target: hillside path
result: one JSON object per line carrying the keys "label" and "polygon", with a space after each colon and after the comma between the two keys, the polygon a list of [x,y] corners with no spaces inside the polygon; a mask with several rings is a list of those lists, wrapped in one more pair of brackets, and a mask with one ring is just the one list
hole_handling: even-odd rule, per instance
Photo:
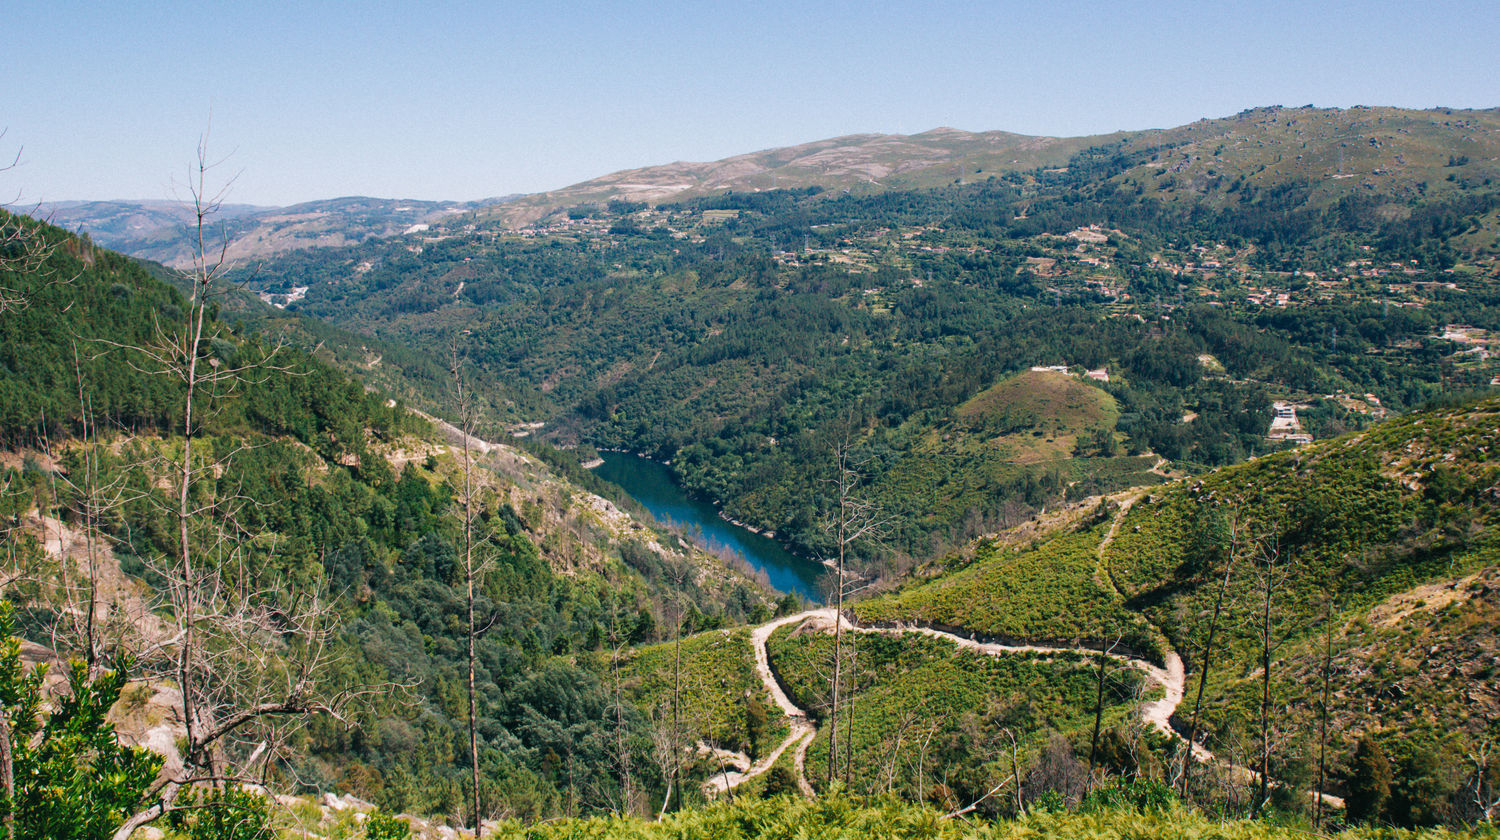
{"label": "hillside path", "polygon": [[[805,774],[805,757],[816,731],[807,712],[794,704],[770,668],[767,643],[773,632],[781,627],[811,621],[831,626],[836,619],[834,608],[819,608],[779,618],[752,629],[751,639],[756,671],[767,691],[789,722],[791,732],[774,751],[744,771],[731,771],[718,774],[704,784],[704,792],[714,794],[729,790],[769,770],[787,749],[795,745],[794,766],[799,788],[809,797],[813,792]],[[1010,645],[982,642],[921,625],[900,625],[890,628],[862,628],[844,618],[844,628],[855,632],[890,635],[915,633],[946,640],[961,648],[995,656],[1025,653],[1045,655],[1071,653],[1095,655],[1099,652],[1088,648],[1038,645]],[[1117,654],[1107,654],[1112,658],[1143,671],[1149,680],[1164,687],[1164,697],[1143,707],[1143,716],[1172,736],[1179,737],[1167,722],[1183,697],[1184,676],[1180,659],[1171,656],[1165,669],[1148,662]]]}
{"label": "hillside path", "polygon": [[[915,633],[949,641],[958,647],[991,656],[1022,654],[1070,654],[1096,656],[1101,652],[1092,648],[1039,645],[1010,645],[979,641],[924,625],[899,623],[893,627],[870,628],[857,626],[846,617],[840,619],[833,608],[824,607],[778,618],[752,629],[751,639],[756,671],[766,689],[789,722],[791,732],[773,752],[743,771],[725,771],[704,784],[704,793],[715,794],[729,790],[769,770],[787,749],[795,747],[793,763],[798,786],[807,797],[815,795],[804,770],[806,755],[816,733],[809,714],[794,704],[770,667],[767,643],[773,632],[781,627],[811,621],[830,627],[839,619],[850,632],[892,635]],[[1165,667],[1121,654],[1106,653],[1110,658],[1142,671],[1149,681],[1163,688],[1162,698],[1141,705],[1141,716],[1146,722],[1171,738],[1185,740],[1171,725],[1171,718],[1184,698],[1186,686],[1185,668],[1182,659],[1163,638]],[[1103,568],[1104,552],[1115,537],[1128,510],[1144,494],[1136,494],[1120,499],[1112,522],[1096,551],[1107,584],[1115,589],[1112,576]],[[1196,743],[1190,745],[1192,757],[1201,763],[1215,762],[1215,756],[1205,747]],[[1257,779],[1255,771],[1236,765],[1228,765],[1230,772],[1242,778]],[[1343,808],[1343,799],[1329,794],[1321,795],[1326,803]]]}
{"label": "hillside path", "polygon": [[789,723],[790,733],[772,752],[743,771],[732,771],[718,774],[704,783],[704,792],[712,794],[732,789],[740,784],[769,770],[787,749],[795,747],[794,764],[798,785],[805,795],[812,796],[813,791],[805,776],[804,767],[806,750],[816,732],[806,712],[793,703],[771,670],[766,645],[770,635],[780,627],[813,618],[832,622],[835,613],[832,607],[799,613],[775,619],[752,630],[751,640],[756,672],[766,689]]}
{"label": "hillside path", "polygon": [[[1135,667],[1143,669],[1152,680],[1163,687],[1163,696],[1158,700],[1144,704],[1141,711],[1144,719],[1151,725],[1168,736],[1181,737],[1173,728],[1170,719],[1184,698],[1186,687],[1185,666],[1181,658],[1157,629],[1164,652],[1164,669],[1147,662],[1120,657]],[[1105,551],[1117,535],[1126,515],[1133,505],[1144,496],[1144,492],[1135,492],[1120,499],[1109,528],[1096,549],[1098,568],[1097,577],[1119,597],[1123,598],[1105,564]],[[1194,743],[1192,749],[1195,757],[1203,761],[1212,760],[1212,755],[1204,748]],[[1161,459],[1157,468],[1166,460]]]}
{"label": "hillside path", "polygon": [[[809,714],[794,704],[771,669],[767,648],[769,637],[780,627],[812,621],[829,627],[839,620],[851,632],[892,635],[915,633],[949,641],[958,647],[991,656],[1019,654],[1080,654],[1094,657],[1101,652],[1092,648],[1039,645],[1010,645],[979,641],[924,625],[899,623],[895,627],[865,628],[838,616],[834,608],[823,607],[775,619],[751,630],[751,642],[757,673],[770,696],[790,723],[790,733],[774,751],[743,771],[725,771],[703,785],[705,793],[714,794],[727,791],[769,770],[787,749],[795,747],[793,764],[798,786],[807,797],[815,794],[806,776],[805,758],[816,733]],[[1163,733],[1176,740],[1187,740],[1171,726],[1171,718],[1184,698],[1186,686],[1185,666],[1181,658],[1162,637],[1165,667],[1121,654],[1105,653],[1111,658],[1143,672],[1149,681],[1163,688],[1162,698],[1141,705],[1142,719]],[[1118,532],[1127,511],[1145,494],[1137,493],[1120,499],[1112,523],[1096,549],[1104,581],[1119,594],[1111,576],[1104,567],[1104,553]],[[1205,763],[1216,761],[1213,753],[1195,742],[1189,746],[1193,759]],[[1240,777],[1257,778],[1254,770],[1229,764],[1230,772]],[[1323,793],[1324,802],[1342,808],[1343,799]]]}

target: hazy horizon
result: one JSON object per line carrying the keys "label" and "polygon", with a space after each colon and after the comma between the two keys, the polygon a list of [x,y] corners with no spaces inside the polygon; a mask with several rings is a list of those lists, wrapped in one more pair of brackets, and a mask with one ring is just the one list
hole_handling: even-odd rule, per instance
{"label": "hazy horizon", "polygon": [[215,10],[213,19],[186,3],[155,4],[150,12],[66,2],[11,12],[12,65],[29,69],[30,82],[9,87],[0,110],[0,157],[21,163],[0,177],[0,194],[20,205],[73,200],[169,200],[179,196],[198,138],[207,128],[233,203],[280,206],[345,196],[464,201],[546,191],[620,170],[684,160],[703,161],[857,133],[915,134],[942,126],[1049,136],[1076,136],[1174,126],[1268,105],[1494,108],[1500,19],[1485,3],[1443,2],[1421,9],[1389,2],[1363,4],[1356,16],[1337,4],[1278,2],[1213,10],[1191,4],[997,3],[760,4],[748,11],[676,3],[644,9],[617,2],[587,2],[563,8],[455,3],[421,9],[391,3]]}

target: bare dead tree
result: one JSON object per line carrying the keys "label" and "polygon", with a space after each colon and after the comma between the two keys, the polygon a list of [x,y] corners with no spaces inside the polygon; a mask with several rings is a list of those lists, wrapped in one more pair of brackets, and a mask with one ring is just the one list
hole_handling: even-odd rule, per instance
{"label": "bare dead tree", "polygon": [[[57,598],[62,605],[52,631],[54,650],[80,651],[92,673],[111,651],[130,650],[144,643],[129,617],[120,618],[119,601],[112,597],[107,604],[101,589],[104,556],[108,549],[103,533],[106,518],[140,495],[128,489],[124,471],[116,470],[109,475],[101,464],[104,448],[76,343],[74,347],[74,370],[79,412],[79,439],[71,449],[74,465],[67,471],[60,469],[49,471],[49,484],[57,511],[58,577],[62,589]],[[46,454],[57,461],[63,453],[54,452],[45,430],[42,434]],[[74,535],[62,520],[64,511],[70,516],[78,533]],[[83,558],[74,558],[81,539]],[[56,485],[68,491],[65,502]],[[40,518],[45,535],[47,518]]]}
{"label": "bare dead tree", "polygon": [[[672,694],[653,733],[654,750],[666,787],[658,817],[659,820],[668,812],[675,792],[680,806],[682,761],[684,749],[683,708],[682,635],[685,613],[680,604],[669,600],[663,607],[663,618],[671,623],[673,632]],[[676,576],[680,586],[685,571],[679,570]],[[733,794],[726,784],[726,791]]]}
{"label": "bare dead tree", "polygon": [[844,746],[845,755],[844,766],[844,780],[846,788],[852,787],[855,752],[853,748],[853,735],[858,705],[855,701],[859,687],[858,652],[859,654],[858,634],[850,634],[848,640],[850,665],[848,679],[850,689],[847,703]]}
{"label": "bare dead tree", "polygon": [[[845,691],[844,678],[844,606],[850,583],[849,562],[855,544],[882,538],[891,520],[874,501],[860,494],[859,489],[863,479],[862,462],[854,456],[852,434],[848,429],[834,444],[835,475],[831,480],[834,486],[836,508],[828,528],[834,538],[836,551],[834,571],[836,576],[834,593],[835,609],[834,644],[830,702],[830,732],[828,782],[830,787],[838,776],[840,709]],[[845,769],[846,782],[852,778],[852,741],[846,722]]]}
{"label": "bare dead tree", "polygon": [[1192,763],[1192,750],[1196,739],[1206,684],[1211,669],[1215,637],[1225,605],[1225,598],[1237,561],[1247,542],[1245,524],[1236,514],[1232,513],[1227,518],[1227,542],[1224,558],[1223,576],[1220,580],[1208,625],[1200,664],[1198,685],[1192,713],[1185,740],[1186,747],[1179,770],[1179,793],[1185,799],[1189,794]]}
{"label": "bare dead tree", "polygon": [[1323,655],[1321,659],[1321,672],[1322,680],[1319,710],[1319,741],[1317,777],[1314,800],[1314,829],[1320,829],[1323,821],[1327,763],[1326,758],[1327,749],[1334,648],[1333,640],[1334,634],[1335,601],[1331,598],[1326,606]]}
{"label": "bare dead tree", "polygon": [[[0,314],[26,306],[27,298],[20,285],[11,285],[6,278],[6,273],[13,273],[24,283],[29,283],[27,276],[41,266],[50,254],[50,247],[34,225],[29,225],[0,205],[0,282]],[[0,700],[0,786],[7,802],[13,802],[15,789],[11,743],[12,733],[9,721],[9,711],[4,702]],[[6,533],[7,559],[6,578],[3,583],[5,589],[31,572],[30,564],[19,564],[14,562],[23,551],[11,533]],[[6,838],[14,835],[14,809],[7,807],[3,827]],[[12,162],[0,167],[0,173],[7,172],[19,164],[22,150],[18,148]],[[8,480],[0,492],[9,491]],[[0,139],[6,133],[0,129]]]}
{"label": "bare dead tree", "polygon": [[1258,569],[1261,594],[1259,630],[1261,670],[1261,699],[1259,712],[1258,769],[1259,778],[1256,799],[1251,810],[1252,817],[1259,815],[1269,800],[1269,784],[1271,755],[1273,750],[1271,728],[1272,681],[1272,658],[1278,644],[1273,619],[1273,603],[1280,573],[1281,545],[1274,535],[1267,535],[1258,540],[1257,552],[1262,566]]}
{"label": "bare dead tree", "polygon": [[1115,725],[1115,730],[1118,734],[1126,757],[1129,777],[1133,779],[1140,779],[1143,768],[1143,757],[1151,754],[1150,749],[1146,742],[1146,734],[1153,728],[1141,712],[1141,707],[1145,704],[1151,683],[1143,680],[1132,683],[1130,702],[1130,712],[1122,717]]}
{"label": "bare dead tree", "polygon": [[624,697],[623,678],[621,667],[626,656],[625,650],[628,646],[627,634],[621,631],[617,618],[618,603],[612,603],[609,639],[611,646],[610,666],[611,700],[607,713],[613,713],[615,758],[621,790],[620,802],[616,809],[618,813],[629,815],[635,813],[636,794],[632,766],[634,756],[627,738],[626,705],[629,701]]}
{"label": "bare dead tree", "polygon": [[1009,778],[1003,780],[969,805],[963,808],[944,814],[942,819],[951,819],[961,817],[976,810],[982,802],[1001,790],[1008,784],[1014,784],[1014,803],[1017,815],[1024,816],[1026,812],[1022,800],[1021,782],[1019,770],[1018,745],[1013,732],[1008,727],[1003,730],[1010,742],[1011,773]]}
{"label": "bare dead tree", "polygon": [[[891,794],[894,790],[896,772],[900,765],[904,741],[907,731],[923,720],[929,698],[924,698],[914,706],[903,710],[894,732],[889,737],[890,747],[885,761],[884,774],[886,778],[885,793]],[[929,722],[927,735],[922,746],[919,750],[916,765],[916,780],[915,793],[918,801],[923,800],[923,780],[926,745],[937,731],[937,727],[934,722]]]}
{"label": "bare dead tree", "polygon": [[1470,791],[1474,821],[1493,822],[1500,813],[1500,790],[1493,785],[1491,769],[1494,761],[1495,741],[1488,737],[1481,740],[1466,752],[1466,757],[1474,766],[1473,780]]}
{"label": "bare dead tree", "polygon": [[1114,650],[1122,640],[1124,634],[1117,634],[1113,642],[1108,642],[1105,637],[1100,638],[1100,648],[1097,659],[1096,678],[1096,695],[1095,714],[1090,744],[1086,793],[1092,790],[1095,781],[1096,759],[1101,726],[1107,665]]}
{"label": "bare dead tree", "polygon": [[664,793],[656,817],[659,822],[670,809],[674,796],[680,801],[681,797],[677,787],[680,779],[684,748],[681,731],[677,728],[682,725],[681,711],[672,700],[657,703],[651,711],[651,758],[664,786]]}
{"label": "bare dead tree", "polygon": [[475,555],[475,500],[480,488],[476,485],[471,443],[477,429],[477,414],[469,391],[465,389],[462,369],[463,359],[456,344],[451,349],[451,375],[456,394],[462,452],[461,486],[456,488],[463,519],[462,546],[462,560],[466,597],[466,685],[468,709],[468,733],[470,757],[470,795],[473,821],[478,832],[482,817],[477,727],[476,647],[480,630],[476,622],[476,587],[480,585],[485,566]]}
{"label": "bare dead tree", "polygon": [[[19,190],[8,200],[0,200],[0,316],[8,311],[25,308],[30,302],[31,294],[47,286],[69,282],[75,277],[48,270],[47,263],[58,246],[58,241],[44,234],[41,223],[27,220],[12,210],[21,200],[21,194]],[[0,175],[20,165],[23,148],[18,148],[8,164],[0,165]],[[14,286],[5,279],[5,272],[13,272],[20,282]],[[28,214],[39,217],[38,207],[33,207]],[[0,140],[7,132],[0,128]]]}
{"label": "bare dead tree", "polygon": [[[354,692],[331,693],[323,683],[334,664],[334,610],[324,590],[264,578],[251,565],[246,548],[259,540],[239,524],[239,512],[254,502],[235,489],[234,459],[243,447],[217,457],[197,451],[205,415],[243,382],[276,369],[269,357],[234,367],[207,352],[220,329],[209,314],[226,268],[227,236],[213,231],[211,219],[223,202],[228,187],[211,191],[208,178],[216,163],[209,158],[207,133],[200,140],[187,187],[193,197],[195,258],[190,272],[187,317],[181,325],[156,323],[156,339],[148,346],[131,348],[141,369],[178,380],[181,388],[180,451],[168,459],[175,497],[169,509],[176,523],[176,556],[156,564],[165,581],[165,614],[171,635],[155,646],[142,665],[177,682],[183,728],[180,763],[169,763],[147,794],[149,805],[128,817],[114,834],[114,840],[126,840],[136,828],[179,808],[178,796],[191,786],[265,779],[269,762],[282,755],[287,741],[314,713],[339,716]],[[275,545],[260,546],[274,554]]]}

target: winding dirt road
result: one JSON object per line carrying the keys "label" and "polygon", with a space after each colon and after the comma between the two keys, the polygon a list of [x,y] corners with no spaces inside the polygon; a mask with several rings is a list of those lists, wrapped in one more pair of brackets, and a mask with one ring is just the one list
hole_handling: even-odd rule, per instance
{"label": "winding dirt road", "polygon": [[[859,627],[846,618],[840,619],[833,608],[820,608],[782,617],[752,629],[751,639],[756,671],[766,689],[789,723],[790,733],[775,750],[743,771],[725,771],[706,782],[702,789],[711,795],[727,791],[769,770],[788,749],[795,749],[793,763],[797,783],[805,796],[815,795],[805,773],[805,757],[816,731],[807,712],[794,704],[770,667],[766,643],[774,631],[782,627],[811,621],[829,628],[841,619],[845,629],[852,632],[893,635],[915,633],[946,640],[958,647],[993,656],[1020,654],[1069,654],[1098,655],[1099,651],[1090,648],[985,643],[923,625],[901,624],[894,627],[871,628]],[[1162,637],[1165,668],[1143,660],[1109,652],[1107,656],[1143,672],[1149,682],[1163,687],[1162,698],[1141,705],[1142,719],[1173,739],[1187,740],[1171,726],[1171,718],[1185,697],[1186,681],[1184,662]],[[1121,497],[1112,522],[1097,551],[1104,580],[1114,589],[1113,580],[1103,565],[1103,553],[1115,537],[1126,513],[1142,494]],[[1190,744],[1192,758],[1204,763],[1216,761],[1212,753],[1199,743]],[[1258,778],[1253,770],[1229,764],[1230,772],[1252,779]],[[1342,798],[1322,793],[1324,801],[1336,807],[1344,807]]]}
{"label": "winding dirt road", "polygon": [[[728,790],[769,770],[787,749],[795,747],[794,767],[799,786],[807,796],[813,792],[805,774],[805,755],[816,731],[807,712],[794,704],[770,668],[766,644],[771,634],[780,627],[811,621],[832,627],[836,612],[831,608],[820,608],[780,618],[753,629],[751,639],[757,673],[766,689],[789,722],[791,732],[776,749],[746,770],[721,773],[704,784],[705,792],[712,794]],[[1150,681],[1164,688],[1164,697],[1143,705],[1142,714],[1145,719],[1168,735],[1181,738],[1171,727],[1169,720],[1184,696],[1185,678],[1182,661],[1173,653],[1167,657],[1167,668],[1117,654],[1108,654],[1114,659],[1142,671]],[[844,629],[854,632],[893,635],[914,633],[947,640],[959,647],[992,656],[1001,656],[1021,653],[1097,655],[1098,651],[1086,648],[1033,645],[1016,646],[981,642],[925,626],[905,625],[889,628],[867,628],[857,626],[844,619]]]}
{"label": "winding dirt road", "polygon": [[[805,757],[816,730],[807,712],[794,704],[770,668],[766,644],[772,633],[781,627],[811,621],[831,627],[838,618],[833,608],[820,608],[782,617],[754,628],[751,639],[756,671],[767,691],[788,721],[791,732],[776,749],[743,771],[727,771],[717,775],[704,784],[705,793],[714,794],[730,790],[770,769],[788,748],[794,748],[794,770],[800,789],[807,795],[814,793],[805,774]],[[1165,669],[1147,661],[1113,653],[1106,655],[1143,672],[1149,681],[1163,688],[1163,697],[1142,705],[1142,718],[1170,737],[1182,738],[1170,725],[1170,719],[1183,699],[1186,685],[1185,669],[1181,657],[1169,649],[1164,659]],[[843,618],[844,628],[853,632],[894,635],[915,633],[946,640],[959,647],[992,656],[1020,654],[1074,654],[1097,655],[1098,651],[1089,648],[1036,645],[1009,645],[981,642],[927,626],[908,624],[882,628],[860,627]],[[1109,529],[1097,550],[1100,557],[1117,532],[1124,515],[1139,496],[1123,498]],[[1195,743],[1192,754],[1200,760],[1212,760],[1212,754]]]}
{"label": "winding dirt road", "polygon": [[816,730],[807,713],[792,702],[771,670],[766,646],[770,635],[780,627],[816,617],[832,622],[835,610],[830,608],[809,611],[777,619],[757,627],[751,633],[751,643],[754,654],[756,671],[766,689],[789,722],[790,733],[775,749],[745,770],[724,772],[705,782],[704,791],[713,794],[732,789],[742,783],[769,770],[787,749],[795,747],[794,760],[795,773],[799,787],[806,796],[813,796],[814,792],[807,780],[804,770],[806,750]]}

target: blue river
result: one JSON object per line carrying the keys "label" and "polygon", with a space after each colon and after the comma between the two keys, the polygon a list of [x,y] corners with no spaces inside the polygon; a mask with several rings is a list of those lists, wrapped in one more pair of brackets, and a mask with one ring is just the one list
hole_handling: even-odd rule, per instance
{"label": "blue river", "polygon": [[690,534],[701,533],[702,541],[715,551],[727,550],[742,557],[752,566],[765,572],[772,586],[781,591],[795,593],[812,602],[820,602],[817,581],[827,570],[823,565],[791,552],[775,540],[733,524],[720,517],[718,509],[711,504],[691,498],[685,494],[668,467],[646,458],[624,452],[600,452],[604,463],[595,470],[600,477],[621,487],[650,511],[659,522],[674,524]]}

